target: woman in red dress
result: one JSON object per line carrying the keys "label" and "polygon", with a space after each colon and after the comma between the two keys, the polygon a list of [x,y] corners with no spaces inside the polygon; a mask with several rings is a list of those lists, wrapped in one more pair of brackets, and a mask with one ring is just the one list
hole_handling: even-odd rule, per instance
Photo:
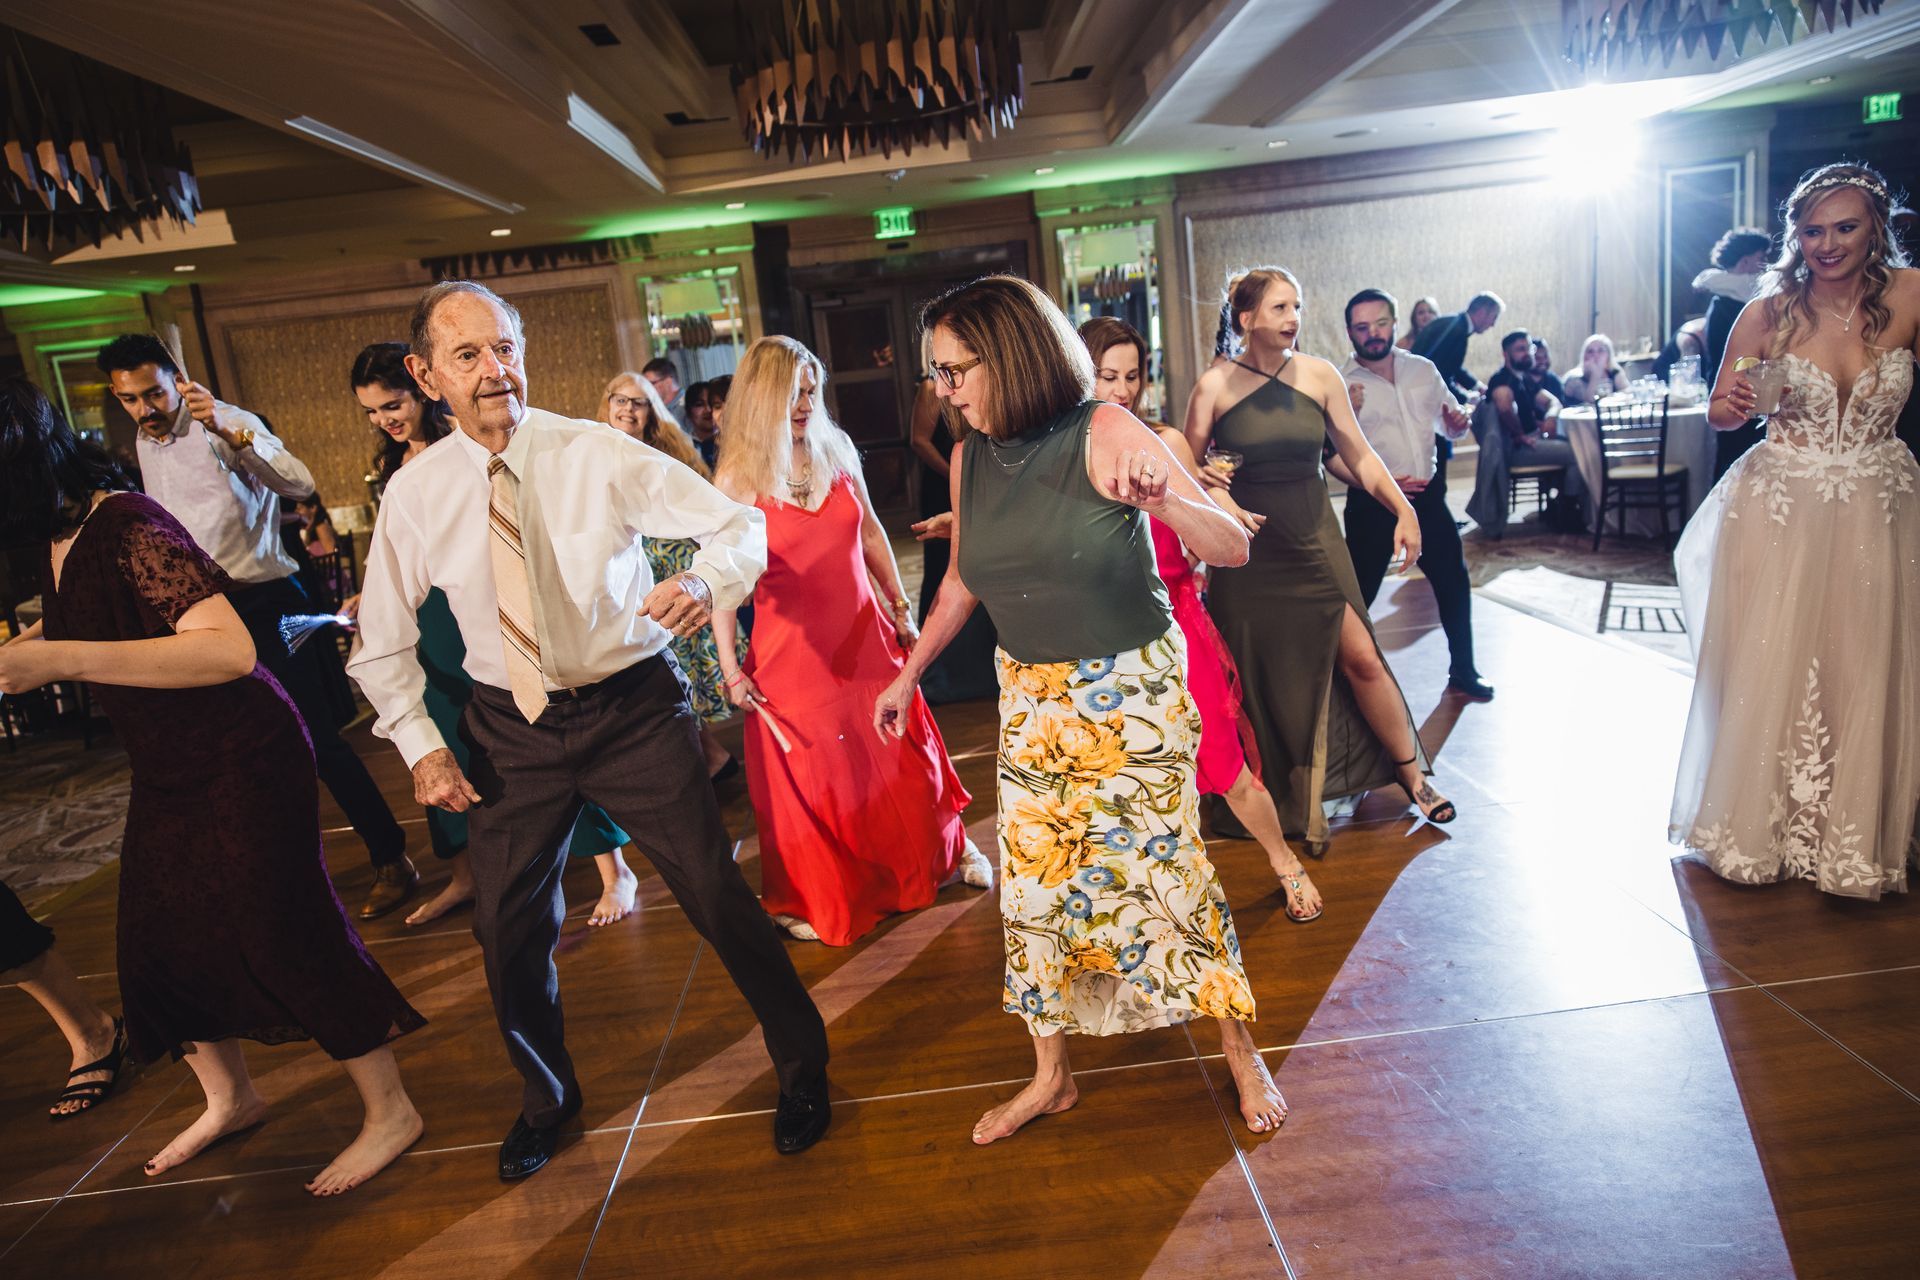
{"label": "woman in red dress", "polygon": [[[1321,896],[1288,843],[1273,799],[1260,780],[1259,759],[1251,727],[1242,705],[1238,673],[1226,645],[1203,604],[1193,564],[1178,536],[1159,519],[1150,520],[1158,570],[1169,592],[1172,613],[1186,640],[1189,665],[1188,686],[1202,716],[1202,737],[1196,757],[1196,781],[1201,794],[1219,795],[1263,849],[1282,885],[1288,920],[1302,924],[1318,918],[1323,910]],[[1140,394],[1148,347],[1138,331],[1119,318],[1099,317],[1084,323],[1079,331],[1096,367],[1095,395],[1130,410]],[[1198,469],[1182,432],[1154,423],[1155,429],[1179,460],[1197,475]],[[1242,511],[1222,489],[1208,491],[1255,536],[1265,518]]]}
{"label": "woman in red dress", "polygon": [[262,1123],[268,1108],[248,1074],[239,1040],[279,1043],[311,1038],[346,1070],[365,1103],[362,1131],[307,1187],[316,1195],[340,1194],[369,1179],[419,1138],[423,1125],[401,1082],[389,1041],[424,1024],[353,933],[327,875],[322,853],[314,759],[304,724],[279,685],[256,661],[252,641],[224,593],[232,584],[170,514],[143,494],[115,492],[117,475],[102,453],[78,440],[38,388],[15,378],[0,383],[0,546],[45,548],[44,619],[0,649],[0,693],[16,693],[61,680],[85,680],[124,744],[133,777],[118,880],[117,968],[131,1057],[139,1063],[184,1056],[206,1095],[207,1111],[144,1166],[151,1177],[182,1163],[219,1138]]}
{"label": "woman in red dress", "polygon": [[[764,512],[770,561],[754,592],[755,622],[744,666],[735,661],[736,613],[718,609],[713,624],[730,700],[749,712],[745,733],[748,786],[760,839],[764,906],[793,936],[848,946],[889,915],[925,907],[956,873],[978,888],[991,886],[992,867],[966,836],[962,813],[969,802],[925,703],[916,697],[905,738],[880,738],[871,728],[872,701],[894,681],[917,634],[886,534],[875,517],[853,444],[817,402],[825,371],[813,353],[789,338],[768,336],[750,347],[733,379],[716,483],[727,494]],[[891,598],[884,609],[874,596],[876,579]]]}

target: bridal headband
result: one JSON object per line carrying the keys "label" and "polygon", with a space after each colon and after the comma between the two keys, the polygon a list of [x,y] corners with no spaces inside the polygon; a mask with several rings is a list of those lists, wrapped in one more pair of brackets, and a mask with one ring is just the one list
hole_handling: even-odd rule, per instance
{"label": "bridal headband", "polygon": [[1861,188],[1884,202],[1889,200],[1889,192],[1885,186],[1868,178],[1848,175],[1836,175],[1821,179],[1807,187],[1800,194],[1804,195],[1840,185],[1849,185]]}

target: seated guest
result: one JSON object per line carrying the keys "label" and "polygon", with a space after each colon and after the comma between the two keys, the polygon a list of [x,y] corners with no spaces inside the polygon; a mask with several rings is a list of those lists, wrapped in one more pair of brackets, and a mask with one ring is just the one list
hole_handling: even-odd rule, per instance
{"label": "seated guest", "polygon": [[1506,364],[1488,380],[1488,406],[1499,427],[1480,431],[1483,456],[1479,472],[1479,491],[1468,512],[1478,521],[1489,523],[1480,512],[1496,508],[1501,518],[1490,526],[1496,529],[1503,524],[1508,498],[1507,477],[1513,468],[1551,466],[1564,469],[1559,485],[1561,497],[1578,500],[1585,495],[1571,442],[1555,433],[1561,405],[1548,391],[1530,386],[1527,380],[1532,358],[1530,334],[1520,329],[1507,334],[1501,342]]}
{"label": "seated guest", "polygon": [[310,553],[318,555],[333,554],[338,548],[337,538],[328,511],[316,491],[307,497],[296,501],[295,507],[299,517],[301,538]]}
{"label": "seated guest", "polygon": [[1431,297],[1421,297],[1414,303],[1411,311],[1408,331],[1395,344],[1399,349],[1410,350],[1422,331],[1440,315],[1437,301]]}
{"label": "seated guest", "polygon": [[1570,376],[1565,383],[1562,404],[1594,404],[1607,395],[1626,390],[1627,378],[1615,361],[1615,349],[1612,340],[1606,334],[1594,334],[1588,338],[1582,349],[1582,361],[1580,371]]}
{"label": "seated guest", "polygon": [[1544,338],[1534,337],[1531,345],[1533,366],[1528,376],[1529,383],[1536,389],[1544,389],[1562,404],[1566,403],[1566,395],[1560,379],[1553,371],[1550,349]]}

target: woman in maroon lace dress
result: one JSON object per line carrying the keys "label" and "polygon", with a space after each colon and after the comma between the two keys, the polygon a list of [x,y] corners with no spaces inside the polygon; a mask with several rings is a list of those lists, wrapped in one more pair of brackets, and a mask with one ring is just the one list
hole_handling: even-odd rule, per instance
{"label": "woman in maroon lace dress", "polygon": [[0,546],[49,545],[42,621],[0,649],[0,692],[15,693],[59,680],[86,680],[120,735],[132,767],[131,799],[122,852],[117,935],[119,978],[131,1056],[140,1063],[184,1055],[206,1093],[207,1111],[145,1166],[150,1176],[180,1164],[218,1138],[262,1122],[267,1108],[248,1075],[239,1041],[283,1042],[310,1038],[342,1063],[366,1103],[363,1130],[309,1185],[315,1195],[339,1194],[373,1176],[420,1136],[423,1126],[402,1084],[389,1042],[424,1023],[367,953],[347,921],[322,863],[314,764],[304,726],[279,686],[255,661],[251,639],[224,595],[228,579],[163,508],[140,494],[113,492],[115,474],[104,456],[77,439],[37,387],[18,379],[0,382]]}

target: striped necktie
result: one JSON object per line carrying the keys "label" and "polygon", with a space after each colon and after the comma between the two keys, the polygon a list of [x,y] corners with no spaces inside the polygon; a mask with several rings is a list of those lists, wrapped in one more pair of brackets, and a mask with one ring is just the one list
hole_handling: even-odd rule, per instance
{"label": "striped necktie", "polygon": [[517,507],[517,481],[501,457],[496,455],[489,460],[490,495],[489,512],[489,548],[496,589],[499,620],[508,682],[516,706],[529,724],[536,722],[547,705],[539,646]]}

